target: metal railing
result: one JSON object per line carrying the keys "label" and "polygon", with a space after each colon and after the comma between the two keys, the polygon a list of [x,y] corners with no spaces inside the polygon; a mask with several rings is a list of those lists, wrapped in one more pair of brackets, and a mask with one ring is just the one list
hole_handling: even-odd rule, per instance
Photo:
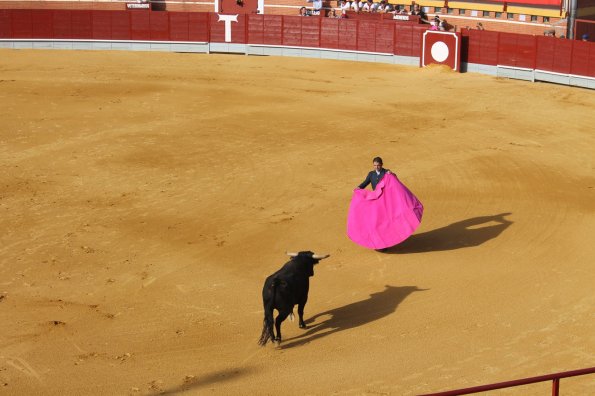
{"label": "metal railing", "polygon": [[530,384],[547,381],[552,381],[552,396],[559,396],[560,380],[562,378],[591,374],[595,374],[595,367],[582,369],[551,374],[497,383],[448,391],[426,394],[419,396],[450,396],[463,395],[500,389]]}

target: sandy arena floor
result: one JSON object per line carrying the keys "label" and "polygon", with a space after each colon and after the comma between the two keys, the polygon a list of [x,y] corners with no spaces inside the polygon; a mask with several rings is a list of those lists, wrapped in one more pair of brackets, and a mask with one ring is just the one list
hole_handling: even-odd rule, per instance
{"label": "sandy arena floor", "polygon": [[[595,366],[595,91],[500,79],[470,73],[457,74],[441,69],[288,58],[150,53],[0,50],[0,393],[13,395],[241,394],[246,395],[408,395],[477,385]],[[425,204],[424,222],[412,238],[384,254],[358,247],[346,237],[346,215],[353,188],[362,181],[377,154]],[[256,345],[264,319],[260,293],[264,279],[288,260],[284,252],[302,250],[332,254],[316,268],[306,312],[309,330],[285,321],[282,347]],[[595,375],[561,380],[563,396],[595,394]],[[552,384],[547,382],[497,394],[548,395]]]}

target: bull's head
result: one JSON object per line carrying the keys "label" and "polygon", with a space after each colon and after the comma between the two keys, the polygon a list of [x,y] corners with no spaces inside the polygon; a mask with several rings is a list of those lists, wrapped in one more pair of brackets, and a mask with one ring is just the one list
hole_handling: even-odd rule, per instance
{"label": "bull's head", "polygon": [[326,258],[330,257],[330,254],[320,255],[312,253],[314,252],[308,251],[300,251],[302,252],[295,253],[287,252],[286,254],[291,257],[296,257],[301,256],[310,257],[318,261]]}
{"label": "bull's head", "polygon": [[301,251],[297,253],[293,253],[287,252],[286,254],[293,258],[292,259],[296,260],[302,259],[307,268],[308,276],[313,276],[314,274],[313,270],[313,266],[323,259],[328,258],[330,254],[319,255],[314,253],[310,251]]}

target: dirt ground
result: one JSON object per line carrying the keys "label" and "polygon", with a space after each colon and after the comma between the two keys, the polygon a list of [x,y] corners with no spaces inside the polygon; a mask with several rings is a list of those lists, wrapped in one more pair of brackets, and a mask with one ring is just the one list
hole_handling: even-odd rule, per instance
{"label": "dirt ground", "polygon": [[[442,69],[291,58],[159,53],[0,50],[0,393],[20,395],[196,394],[297,395],[409,395],[465,387],[594,366],[595,356],[595,110],[595,91],[452,72]],[[384,253],[359,247],[346,237],[346,215],[353,188],[363,180],[377,154],[425,204],[423,224],[410,239]],[[282,346],[257,346],[263,319],[261,292],[264,279],[287,261],[286,251],[310,250],[332,255],[316,267],[306,311],[307,330],[286,320]],[[562,379],[561,390],[564,396],[595,394],[595,375]],[[551,392],[551,383],[545,382],[497,394],[545,395]]]}

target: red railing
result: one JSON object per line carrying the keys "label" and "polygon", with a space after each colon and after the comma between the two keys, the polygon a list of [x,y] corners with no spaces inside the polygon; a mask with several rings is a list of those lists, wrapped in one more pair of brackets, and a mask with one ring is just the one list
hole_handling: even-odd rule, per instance
{"label": "red railing", "polygon": [[563,372],[522,379],[479,386],[455,390],[441,392],[421,395],[419,396],[453,396],[470,394],[525,385],[541,382],[552,381],[552,396],[559,396],[559,386],[561,378],[565,378],[595,373],[595,367],[583,369]]}

